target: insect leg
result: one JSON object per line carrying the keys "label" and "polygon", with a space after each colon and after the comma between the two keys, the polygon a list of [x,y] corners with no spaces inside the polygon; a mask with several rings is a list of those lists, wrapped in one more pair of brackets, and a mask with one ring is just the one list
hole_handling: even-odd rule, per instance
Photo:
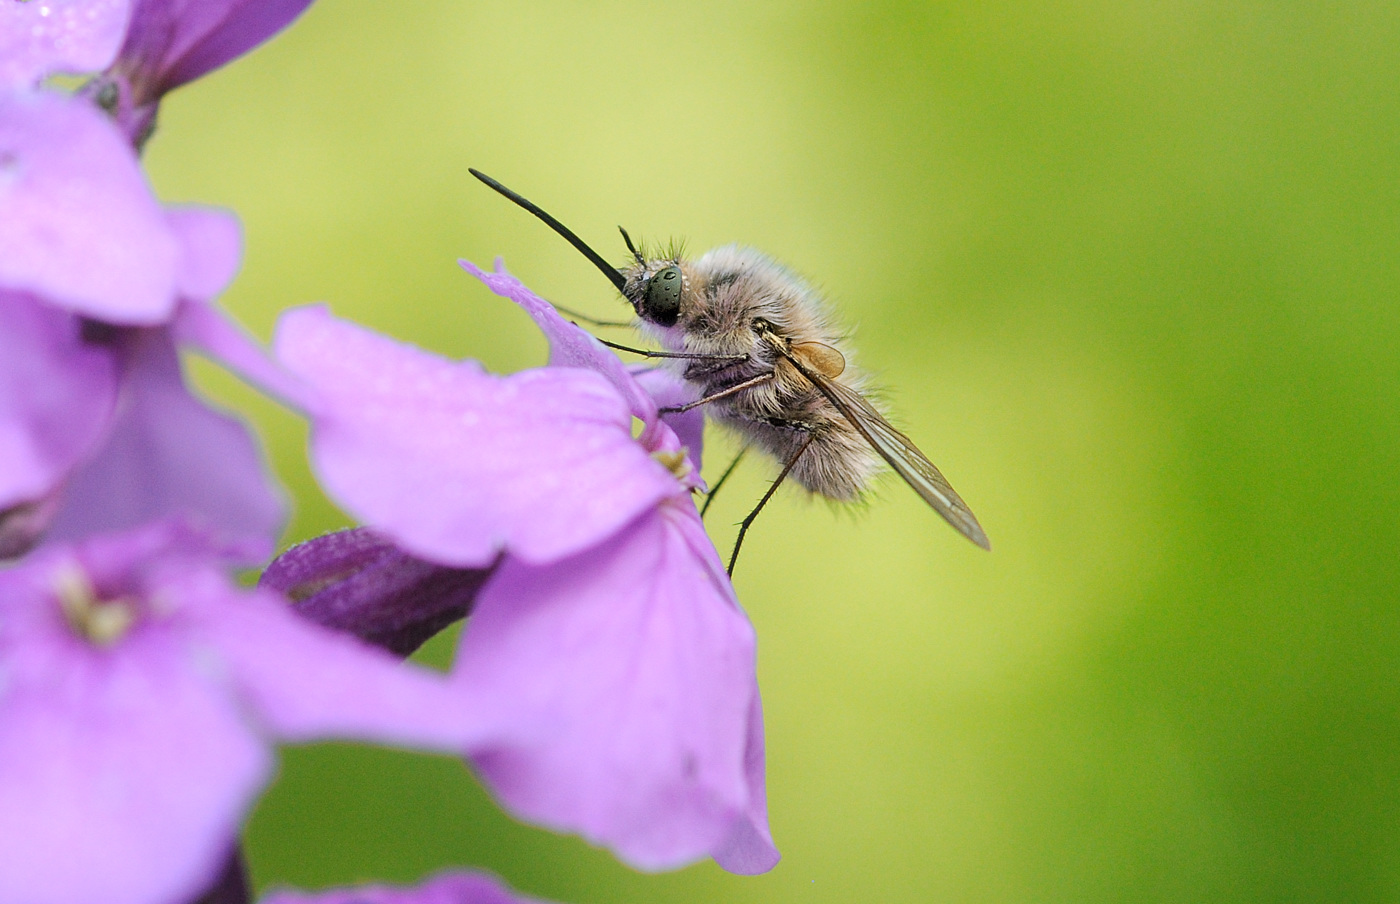
{"label": "insect leg", "polygon": [[715,484],[708,492],[704,503],[700,510],[702,519],[720,489],[735,470],[747,451],[749,447],[743,446],[732,461],[722,474]]}
{"label": "insect leg", "polygon": [[751,388],[773,379],[775,372],[768,372],[735,385],[695,401],[679,406],[670,406],[659,409],[660,413],[664,414],[681,413],[697,407],[735,394],[743,390]]}
{"label": "insect leg", "polygon": [[782,470],[755,507],[741,523],[727,569],[727,573],[732,577],[738,554],[744,538],[747,531],[760,512],[790,472],[801,456],[811,444],[815,438],[814,434],[808,437],[794,454],[785,464]]}
{"label": "insect leg", "polygon": [[580,321],[594,326],[605,327],[633,327],[634,323],[627,321],[614,321],[598,319],[566,307],[556,304],[552,304],[556,310],[575,321]]}
{"label": "insect leg", "polygon": [[748,355],[727,355],[656,351],[634,348],[605,340],[599,339],[602,344],[613,349],[633,353],[649,358],[669,358],[695,360],[728,361],[743,361],[748,359]]}

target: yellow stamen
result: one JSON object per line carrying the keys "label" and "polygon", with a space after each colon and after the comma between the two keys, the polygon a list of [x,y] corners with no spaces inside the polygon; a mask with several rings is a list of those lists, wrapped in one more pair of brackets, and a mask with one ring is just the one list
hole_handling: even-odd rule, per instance
{"label": "yellow stamen", "polygon": [[683,480],[692,472],[687,449],[683,447],[680,451],[668,452],[659,451],[652,453],[652,457],[662,464],[679,480]]}
{"label": "yellow stamen", "polygon": [[134,623],[136,613],[132,601],[122,598],[111,600],[101,600],[81,570],[74,565],[60,570],[54,579],[54,591],[66,621],[75,633],[96,646],[107,647],[123,637]]}

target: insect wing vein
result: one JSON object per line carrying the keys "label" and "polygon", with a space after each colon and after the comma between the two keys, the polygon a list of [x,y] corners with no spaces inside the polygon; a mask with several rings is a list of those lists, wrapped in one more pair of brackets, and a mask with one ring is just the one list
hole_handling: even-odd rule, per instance
{"label": "insect wing vein", "polygon": [[856,391],[823,375],[789,356],[795,365],[852,424],[891,466],[929,505],[962,534],[982,548],[990,550],[990,542],[971,510],[940,472],[907,437],[894,427]]}

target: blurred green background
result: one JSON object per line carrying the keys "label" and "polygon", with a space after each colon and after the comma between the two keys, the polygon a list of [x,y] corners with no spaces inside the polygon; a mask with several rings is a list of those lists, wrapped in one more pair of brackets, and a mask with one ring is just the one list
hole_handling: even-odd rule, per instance
{"label": "blurred green background", "polygon": [[[225,304],[265,339],[279,310],[309,301],[444,354],[475,357],[504,372],[541,364],[545,345],[523,314],[462,274],[454,259],[505,257],[511,269],[547,297],[606,316],[622,307],[587,261],[465,172],[475,165],[540,202],[610,257],[624,258],[616,223],[647,239],[685,238],[694,251],[736,239],[770,251],[825,288],[857,331],[860,360],[885,383],[899,420],[972,504],[995,543],[989,556],[960,539],[893,480],[867,510],[847,514],[784,492],[751,533],[735,582],[759,632],[773,831],[786,858],[770,875],[743,879],[706,864],[669,875],[639,875],[579,841],[513,823],[453,760],[335,745],[293,749],[247,828],[248,855],[258,884],[410,880],[447,865],[482,864],[526,892],[570,902],[1400,901],[1400,298],[1400,6],[1394,3],[543,3],[320,0],[296,26],[255,54],[172,96],[147,157],[162,197],[232,206],[246,224],[246,261]],[[254,415],[297,504],[288,543],[345,524],[307,474],[302,424],[210,367],[196,370],[210,393]],[[708,518],[721,550],[775,469],[751,462]],[[733,443],[716,434],[708,464],[712,479]]]}

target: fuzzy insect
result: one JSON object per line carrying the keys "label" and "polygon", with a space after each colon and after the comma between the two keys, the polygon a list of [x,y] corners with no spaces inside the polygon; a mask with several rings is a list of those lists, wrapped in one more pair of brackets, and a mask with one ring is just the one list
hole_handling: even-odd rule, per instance
{"label": "fuzzy insect", "polygon": [[[783,464],[782,471],[740,528],[729,564],[731,573],[747,529],[782,482],[789,477],[813,492],[841,502],[856,501],[866,490],[884,460],[939,514],[976,545],[990,550],[988,538],[972,512],[936,467],[866,399],[866,382],[841,353],[842,336],[835,330],[820,296],[800,278],[758,250],[735,245],[723,246],[689,262],[676,253],[649,258],[636,248],[625,230],[620,230],[634,262],[616,269],[544,210],[491,178],[473,169],[470,173],[550,226],[598,267],[633,307],[643,332],[655,338],[667,351],[653,352],[607,344],[651,357],[669,359],[698,395],[697,400],[669,411],[682,411],[701,406],[716,420]],[[714,487],[716,491],[733,470],[733,464]]]}

